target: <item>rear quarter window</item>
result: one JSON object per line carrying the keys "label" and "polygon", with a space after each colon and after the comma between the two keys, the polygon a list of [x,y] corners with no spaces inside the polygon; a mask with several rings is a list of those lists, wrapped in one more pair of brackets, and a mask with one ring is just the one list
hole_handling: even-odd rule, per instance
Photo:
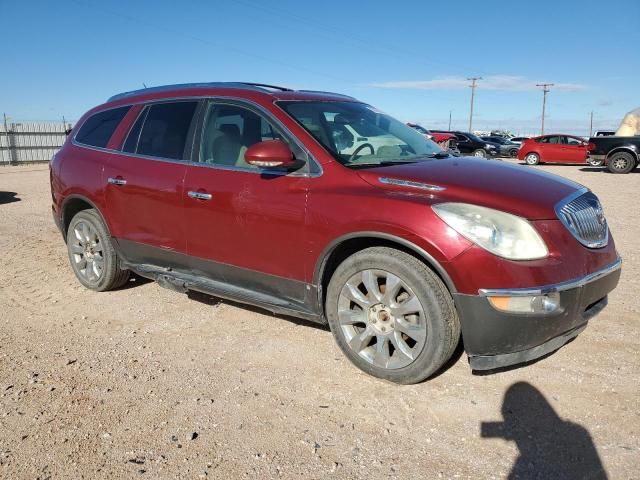
{"label": "rear quarter window", "polygon": [[122,120],[129,110],[131,106],[127,106],[108,110],[97,113],[89,117],[83,124],[75,137],[75,142],[90,146],[105,148],[114,132]]}
{"label": "rear quarter window", "polygon": [[136,154],[154,157],[179,160],[183,159],[186,142],[198,102],[181,101],[175,102],[153,104],[146,107],[132,128],[124,145],[123,151]]}

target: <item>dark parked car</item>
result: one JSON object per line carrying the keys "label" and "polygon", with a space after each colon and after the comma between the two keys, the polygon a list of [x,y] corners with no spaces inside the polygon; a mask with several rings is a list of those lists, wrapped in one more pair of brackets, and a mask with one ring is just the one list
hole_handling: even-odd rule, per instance
{"label": "dark parked car", "polygon": [[502,156],[506,156],[513,157],[517,156],[520,145],[513,142],[504,137],[496,136],[482,136],[481,139],[485,141],[493,143],[498,145],[499,154]]}
{"label": "dark parked car", "polygon": [[[83,115],[51,163],[52,215],[66,243],[70,265],[82,286],[100,292],[124,286],[131,272],[156,280],[160,285],[181,292],[195,290],[329,325],[341,350],[355,365],[372,375],[400,383],[420,382],[441,368],[454,351],[462,333],[472,369],[483,370],[526,362],[554,351],[581,332],[589,320],[606,306],[608,293],[618,284],[621,263],[597,197],[585,188],[558,177],[502,163],[450,156],[410,127],[353,98],[342,95],[239,83],[215,83],[156,87],[117,95]],[[367,138],[355,146],[342,133],[345,129]],[[211,344],[210,350],[227,347]]]}
{"label": "dark parked car", "polygon": [[640,135],[628,137],[614,136],[603,136],[593,137],[589,139],[588,148],[589,152],[588,162],[594,166],[606,165],[609,171],[613,173],[629,173],[640,164]]}
{"label": "dark parked car", "polygon": [[509,141],[518,145],[521,145],[524,141],[529,139],[531,137],[513,137],[509,138]]}
{"label": "dark parked car", "polygon": [[472,133],[455,131],[450,132],[438,130],[432,130],[433,132],[442,133],[453,133],[456,137],[458,150],[463,154],[465,154],[477,157],[494,157],[498,155],[498,145],[494,143],[485,141]]}

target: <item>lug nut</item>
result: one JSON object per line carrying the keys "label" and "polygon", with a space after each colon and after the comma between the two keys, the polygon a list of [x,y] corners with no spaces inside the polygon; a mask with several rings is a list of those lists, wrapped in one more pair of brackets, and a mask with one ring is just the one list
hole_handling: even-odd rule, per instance
{"label": "lug nut", "polygon": [[384,326],[380,329],[383,331],[386,331],[386,328]]}

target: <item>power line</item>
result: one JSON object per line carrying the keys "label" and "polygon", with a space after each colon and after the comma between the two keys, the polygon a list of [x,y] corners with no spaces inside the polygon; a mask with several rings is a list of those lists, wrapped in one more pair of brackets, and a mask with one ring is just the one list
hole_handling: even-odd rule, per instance
{"label": "power line", "polygon": [[536,84],[537,87],[542,87],[543,91],[543,103],[542,107],[541,130],[541,135],[544,135],[545,116],[546,108],[546,101],[547,93],[550,92],[550,87],[554,86],[554,84],[552,83],[545,83],[543,84]]}
{"label": "power line", "polygon": [[472,133],[472,126],[474,106],[475,90],[477,85],[477,81],[482,79],[482,77],[471,77],[466,79],[471,82],[471,86],[470,84],[471,92],[470,109],[469,122],[469,126],[468,131]]}

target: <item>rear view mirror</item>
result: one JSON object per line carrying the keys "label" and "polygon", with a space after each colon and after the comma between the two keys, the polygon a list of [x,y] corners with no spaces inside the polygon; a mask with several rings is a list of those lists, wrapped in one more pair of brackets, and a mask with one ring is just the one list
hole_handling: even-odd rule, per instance
{"label": "rear view mirror", "polygon": [[291,150],[282,140],[269,140],[257,143],[248,148],[244,154],[245,160],[248,164],[259,167],[269,167],[290,168],[295,167],[297,163]]}

